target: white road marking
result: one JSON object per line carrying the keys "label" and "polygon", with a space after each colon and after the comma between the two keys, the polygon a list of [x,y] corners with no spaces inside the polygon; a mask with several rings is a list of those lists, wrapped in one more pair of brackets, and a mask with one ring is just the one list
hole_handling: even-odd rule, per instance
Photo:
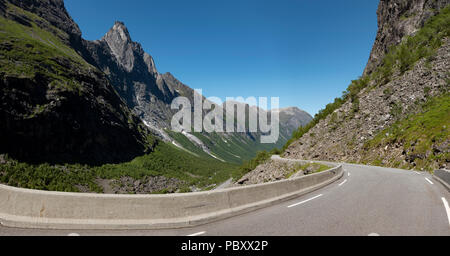
{"label": "white road marking", "polygon": [[447,201],[443,196],[442,199],[447,215],[449,224],[450,227],[450,209],[449,205]]}
{"label": "white road marking", "polygon": [[344,185],[347,181],[347,179],[345,180],[340,184],[338,185],[340,186]]}
{"label": "white road marking", "polygon": [[351,175],[350,171],[348,174],[348,177],[352,176]]}
{"label": "white road marking", "polygon": [[203,231],[201,232],[196,233],[189,235],[186,236],[190,237],[199,236],[204,234],[207,232]]}
{"label": "white road marking", "polygon": [[425,178],[429,183],[433,185],[434,183],[427,178]]}
{"label": "white road marking", "polygon": [[319,195],[314,197],[298,203],[288,206],[288,208],[291,208],[305,203],[320,197],[323,195],[321,194]]}
{"label": "white road marking", "polygon": [[417,171],[415,171],[415,173],[420,175],[422,174]]}
{"label": "white road marking", "polygon": [[80,234],[76,233],[70,233],[66,236],[80,236]]}
{"label": "white road marking", "polygon": [[380,236],[380,235],[376,233],[372,233],[367,236]]}

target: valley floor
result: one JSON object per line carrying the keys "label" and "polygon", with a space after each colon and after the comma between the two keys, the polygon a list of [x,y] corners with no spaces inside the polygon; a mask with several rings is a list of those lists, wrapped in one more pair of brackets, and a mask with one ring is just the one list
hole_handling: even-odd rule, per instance
{"label": "valley floor", "polygon": [[230,178],[233,172],[238,169],[238,165],[227,163],[208,157],[198,157],[167,143],[160,142],[152,153],[134,159],[133,161],[119,164],[107,164],[100,166],[93,166],[74,164],[59,165],[41,164],[29,164],[13,160],[4,155],[0,157],[0,182],[7,185],[25,188],[44,190],[70,192],[83,192],[127,194],[175,193],[180,192],[187,192],[212,189]]}

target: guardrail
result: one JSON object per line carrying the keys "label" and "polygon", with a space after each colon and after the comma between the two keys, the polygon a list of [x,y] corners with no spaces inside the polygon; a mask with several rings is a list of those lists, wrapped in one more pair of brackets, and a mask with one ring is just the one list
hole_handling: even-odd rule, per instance
{"label": "guardrail", "polygon": [[433,178],[437,180],[441,183],[450,191],[450,171],[448,170],[440,169],[442,170],[438,170],[434,171],[434,173]]}
{"label": "guardrail", "polygon": [[241,214],[272,205],[281,201],[288,200],[313,191],[325,186],[339,179],[344,175],[342,165],[326,171],[298,178],[262,184],[205,192],[163,195],[117,195],[53,192],[24,189],[0,185],[0,221],[2,225],[11,227],[34,228],[67,229],[152,229],[189,227],[203,224]]}

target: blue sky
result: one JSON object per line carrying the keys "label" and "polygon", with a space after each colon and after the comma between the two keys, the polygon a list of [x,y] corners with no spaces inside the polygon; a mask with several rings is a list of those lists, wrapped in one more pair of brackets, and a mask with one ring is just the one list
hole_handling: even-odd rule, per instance
{"label": "blue sky", "polygon": [[143,47],[155,60],[158,69],[160,73],[170,72],[182,82],[193,88],[202,88],[205,96],[227,97],[248,96],[280,97],[280,107],[296,106],[314,115],[341,94],[353,80],[361,75],[366,64],[377,32],[377,20],[376,11],[379,0],[237,0],[218,1],[214,0],[126,0],[64,0],[68,11],[81,28],[84,38],[90,40],[100,39],[112,26],[116,20],[123,21],[128,28],[133,40],[141,43]]}

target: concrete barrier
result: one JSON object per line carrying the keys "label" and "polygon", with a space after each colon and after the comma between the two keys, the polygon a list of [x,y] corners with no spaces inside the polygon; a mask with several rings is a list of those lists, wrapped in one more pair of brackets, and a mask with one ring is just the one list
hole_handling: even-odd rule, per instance
{"label": "concrete barrier", "polygon": [[326,171],[298,178],[262,184],[205,192],[163,195],[117,195],[53,192],[24,189],[0,185],[0,221],[2,225],[11,227],[34,228],[67,229],[153,229],[189,227],[199,225],[241,214],[288,200],[313,191],[325,186],[343,177],[342,165]]}
{"label": "concrete barrier", "polygon": [[450,171],[448,170],[435,170],[434,173],[433,178],[437,180],[441,183],[450,191]]}

